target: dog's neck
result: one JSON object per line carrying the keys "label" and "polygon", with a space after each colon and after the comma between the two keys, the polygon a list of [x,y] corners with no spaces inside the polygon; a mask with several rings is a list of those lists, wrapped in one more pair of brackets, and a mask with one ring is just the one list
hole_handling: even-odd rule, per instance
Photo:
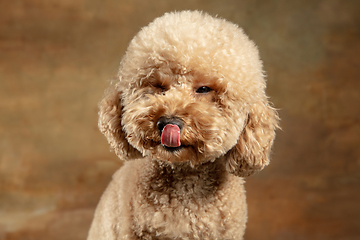
{"label": "dog's neck", "polygon": [[169,201],[175,199],[184,203],[189,202],[193,202],[195,198],[197,202],[208,201],[215,196],[215,194],[218,190],[226,181],[228,174],[225,170],[225,166],[219,161],[209,162],[194,166],[187,163],[168,163],[161,161],[150,161],[152,166],[146,174],[143,184],[144,190],[149,193],[149,200],[153,201],[154,199],[169,198],[165,201]]}

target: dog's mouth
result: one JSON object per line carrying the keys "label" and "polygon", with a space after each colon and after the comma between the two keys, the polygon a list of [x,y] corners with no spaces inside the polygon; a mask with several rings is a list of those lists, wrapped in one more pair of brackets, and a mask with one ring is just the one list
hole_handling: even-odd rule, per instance
{"label": "dog's mouth", "polygon": [[180,129],[178,125],[172,124],[167,124],[163,129],[161,132],[161,144],[164,148],[166,150],[170,152],[174,152],[179,151],[183,148],[184,148],[184,145],[181,144],[180,135]]}
{"label": "dog's mouth", "polygon": [[183,120],[177,117],[160,117],[157,122],[157,127],[159,131],[160,141],[161,142],[157,142],[157,144],[167,151],[173,153],[179,152],[183,150],[189,146],[185,140],[184,142],[181,136],[184,134],[184,128],[183,130],[184,125]]}
{"label": "dog's mouth", "polygon": [[175,149],[180,147],[181,146],[180,135],[180,129],[178,125],[174,124],[168,124],[162,129],[161,134],[161,144],[166,147],[168,148]]}
{"label": "dog's mouth", "polygon": [[186,147],[187,146],[182,145],[178,147],[168,147],[162,144],[163,148],[168,151],[170,152],[174,152],[179,151]]}
{"label": "dog's mouth", "polygon": [[163,116],[158,119],[157,123],[157,127],[159,131],[161,141],[161,145],[166,149],[172,151],[180,149],[181,145],[181,131],[183,127],[183,122],[180,118],[174,117],[165,117]]}

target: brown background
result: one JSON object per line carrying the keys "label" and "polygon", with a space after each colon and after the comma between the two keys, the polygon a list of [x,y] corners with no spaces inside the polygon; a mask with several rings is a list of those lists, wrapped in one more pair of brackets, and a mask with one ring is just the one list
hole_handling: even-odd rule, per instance
{"label": "brown background", "polygon": [[116,74],[118,65],[129,41],[142,26],[167,11],[187,9],[200,9],[228,19],[240,25],[258,45],[268,74],[268,95],[280,111],[282,131],[278,131],[270,166],[260,173],[247,179],[246,187],[249,206],[249,221],[246,236],[246,240],[334,240],[360,240],[360,56],[360,2],[347,0],[243,1],[185,0],[177,1],[101,0],[16,0],[12,1],[0,0],[0,239],[38,239],[85,239],[94,209],[112,174],[121,164],[110,150],[105,139],[97,130],[97,106],[110,77]]}

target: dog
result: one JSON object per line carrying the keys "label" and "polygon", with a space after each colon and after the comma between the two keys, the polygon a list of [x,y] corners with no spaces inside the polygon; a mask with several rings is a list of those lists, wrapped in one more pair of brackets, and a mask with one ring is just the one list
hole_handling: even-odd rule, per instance
{"label": "dog", "polygon": [[119,158],[125,160],[124,164],[114,175],[112,180],[98,204],[87,240],[144,239],[243,239],[247,218],[247,209],[243,178],[263,169],[269,162],[269,157],[279,119],[277,112],[269,102],[265,92],[264,72],[256,45],[246,36],[242,29],[235,24],[199,11],[168,12],[142,29],[131,41],[121,63],[116,82],[112,83],[99,105],[99,128]]}

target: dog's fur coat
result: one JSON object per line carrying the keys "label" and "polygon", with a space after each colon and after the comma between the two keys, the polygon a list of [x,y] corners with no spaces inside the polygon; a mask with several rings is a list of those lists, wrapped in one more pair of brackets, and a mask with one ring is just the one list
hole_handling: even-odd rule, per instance
{"label": "dog's fur coat", "polygon": [[[87,240],[144,239],[242,239],[247,219],[247,211],[243,177],[248,176],[268,165],[270,149],[274,138],[278,120],[276,111],[270,106],[265,93],[265,83],[262,65],[256,46],[243,32],[238,26],[227,21],[196,11],[169,13],[156,19],[137,34],[131,42],[121,64],[118,76],[119,80],[110,87],[100,105],[99,120],[99,127],[116,153],[121,159],[130,160],[114,175],[97,208]],[[175,147],[163,146],[162,135],[164,124],[171,124],[181,131],[179,138],[181,146]]]}

